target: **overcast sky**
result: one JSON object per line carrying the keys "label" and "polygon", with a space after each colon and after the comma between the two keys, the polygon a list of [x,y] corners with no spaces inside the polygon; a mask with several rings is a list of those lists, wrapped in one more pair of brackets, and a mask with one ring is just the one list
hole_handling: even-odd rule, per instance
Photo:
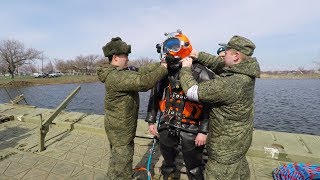
{"label": "overcast sky", "polygon": [[207,0],[134,0],[53,0],[49,1],[39,0],[1,0],[0,5],[0,40],[13,39],[23,42],[26,46],[35,48],[44,52],[46,57],[52,60],[56,58],[65,59],[74,59],[77,55],[102,54],[102,46],[113,37],[119,36],[125,41],[132,45],[132,53],[128,58],[133,59],[141,57],[159,58],[154,45],[163,41],[165,32],[171,32],[181,29],[189,38],[194,49],[215,54],[219,43],[226,43],[234,35],[244,36],[252,40],[257,46],[254,55],[258,59],[262,70],[292,70],[300,68],[309,69],[320,68],[314,61],[320,62],[320,0],[231,0],[227,1]]}

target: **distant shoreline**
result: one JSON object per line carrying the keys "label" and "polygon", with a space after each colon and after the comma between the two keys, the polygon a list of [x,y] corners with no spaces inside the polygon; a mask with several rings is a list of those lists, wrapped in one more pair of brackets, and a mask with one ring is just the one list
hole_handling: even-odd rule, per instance
{"label": "distant shoreline", "polygon": [[65,84],[84,83],[97,82],[99,81],[97,76],[95,75],[75,75],[73,76],[64,76],[52,78],[36,78],[29,76],[19,76],[12,79],[9,77],[0,77],[0,88],[7,87],[17,87],[34,86],[41,85],[60,84]]}
{"label": "distant shoreline", "polygon": [[[73,76],[65,76],[53,78],[36,78],[29,76],[18,76],[13,79],[9,77],[5,77],[1,76],[0,79],[0,88],[9,87],[16,87],[35,86],[40,85],[59,84],[63,84],[84,83],[97,82],[99,81],[97,76],[95,75],[75,75]],[[320,74],[270,74],[262,73],[261,75],[261,79],[320,79]]]}
{"label": "distant shoreline", "polygon": [[264,79],[320,79],[320,73],[316,74],[318,73],[306,74],[273,74],[261,73],[261,78]]}

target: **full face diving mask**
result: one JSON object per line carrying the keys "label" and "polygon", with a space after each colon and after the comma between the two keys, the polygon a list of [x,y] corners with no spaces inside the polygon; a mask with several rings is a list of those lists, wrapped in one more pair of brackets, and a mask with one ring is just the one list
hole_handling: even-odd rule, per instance
{"label": "full face diving mask", "polygon": [[184,58],[190,55],[191,51],[192,51],[192,47],[188,38],[184,34],[183,35],[181,30],[177,30],[177,32],[167,33],[164,35],[168,37],[167,38],[162,44],[158,44],[157,46],[158,52],[165,56],[165,59],[169,66],[177,68],[179,68],[179,61]]}

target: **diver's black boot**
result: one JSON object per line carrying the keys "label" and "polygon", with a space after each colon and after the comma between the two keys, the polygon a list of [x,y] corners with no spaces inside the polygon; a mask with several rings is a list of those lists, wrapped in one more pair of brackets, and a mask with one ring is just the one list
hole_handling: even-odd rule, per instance
{"label": "diver's black boot", "polygon": [[176,171],[176,167],[167,167],[163,165],[161,167],[161,173],[163,176],[163,180],[166,180],[173,179],[175,174],[174,174]]}
{"label": "diver's black boot", "polygon": [[204,180],[203,171],[203,167],[196,167],[194,168],[189,171],[187,171],[187,175],[189,180]]}

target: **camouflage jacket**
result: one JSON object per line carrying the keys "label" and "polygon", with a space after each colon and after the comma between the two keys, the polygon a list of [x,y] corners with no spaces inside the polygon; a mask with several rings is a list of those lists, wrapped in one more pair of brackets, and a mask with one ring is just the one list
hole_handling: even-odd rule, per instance
{"label": "camouflage jacket", "polygon": [[200,83],[197,83],[192,76],[191,69],[186,67],[182,68],[180,76],[181,84],[185,91],[194,85],[198,85],[198,96],[200,101],[211,103],[213,107],[210,113],[210,123],[209,132],[207,140],[207,147],[209,155],[218,162],[226,164],[231,164],[244,157],[251,144],[253,127],[254,113],[254,94],[255,78],[260,77],[260,68],[256,58],[249,57],[240,63],[229,67],[223,67],[223,60],[219,57],[214,56],[203,52],[199,53],[199,61],[215,72],[218,72],[219,76],[212,80]]}
{"label": "camouflage jacket", "polygon": [[159,64],[151,64],[144,67],[139,68],[138,72],[134,71],[130,71],[125,69],[120,68],[109,63],[107,63],[98,69],[98,77],[101,82],[105,83],[106,92],[105,99],[105,127],[109,141],[110,141],[111,145],[125,145],[129,143],[134,139],[137,125],[138,114],[139,104],[139,91],[146,91],[155,86],[158,80],[162,79],[167,73],[167,69]]}

